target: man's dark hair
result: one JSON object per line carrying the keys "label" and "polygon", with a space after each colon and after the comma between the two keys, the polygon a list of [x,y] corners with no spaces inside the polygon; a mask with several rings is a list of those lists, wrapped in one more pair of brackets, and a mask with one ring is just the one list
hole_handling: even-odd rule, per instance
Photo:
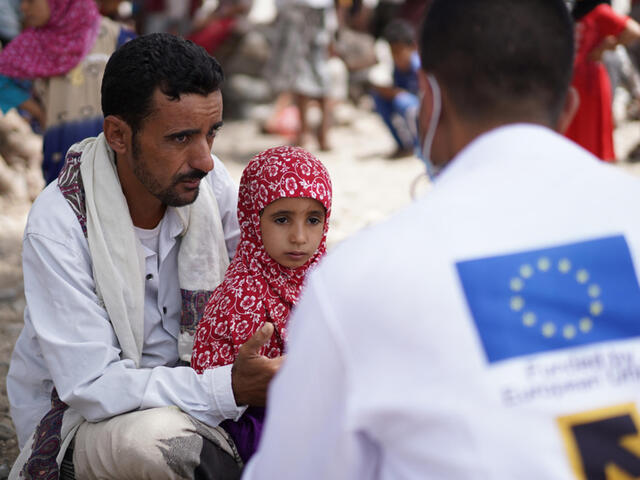
{"label": "man's dark hair", "polygon": [[398,44],[413,45],[415,42],[415,30],[409,23],[401,19],[393,19],[385,28],[383,34],[384,39],[390,44]]}
{"label": "man's dark hair", "polygon": [[423,69],[435,75],[439,82],[446,87],[448,97],[460,115],[473,122],[496,121],[539,120],[555,124],[562,109],[571,78],[574,46],[573,24],[564,0],[435,0],[424,21],[419,44]]}
{"label": "man's dark hair", "polygon": [[181,94],[194,94],[207,95],[220,89],[224,76],[220,64],[203,49],[192,42],[169,34],[155,33],[136,38],[125,44],[113,53],[106,66],[101,87],[103,116],[114,115],[121,117],[132,129],[134,135],[139,129],[143,120],[152,113],[152,99],[156,87],[172,100],[179,100]]}

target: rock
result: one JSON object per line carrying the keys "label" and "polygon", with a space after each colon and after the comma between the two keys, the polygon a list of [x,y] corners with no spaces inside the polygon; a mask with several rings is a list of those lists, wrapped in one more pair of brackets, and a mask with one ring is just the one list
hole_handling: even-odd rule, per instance
{"label": "rock", "polygon": [[4,464],[0,464],[0,480],[4,480],[8,478],[10,471],[10,469],[8,465],[3,463]]}
{"label": "rock", "polygon": [[26,301],[24,297],[20,296],[13,302],[12,306],[15,312],[21,314],[24,312],[26,305]]}
{"label": "rock", "polygon": [[0,289],[0,302],[5,301],[14,301],[18,295],[18,289],[14,288],[4,288]]}
{"label": "rock", "polygon": [[0,441],[4,441],[9,440],[15,437],[16,433],[15,433],[14,429],[5,424],[1,423],[0,424]]}
{"label": "rock", "polygon": [[0,195],[5,203],[14,204],[33,201],[44,186],[41,170],[42,158],[42,137],[34,133],[26,121],[12,109],[5,115],[0,115]]}

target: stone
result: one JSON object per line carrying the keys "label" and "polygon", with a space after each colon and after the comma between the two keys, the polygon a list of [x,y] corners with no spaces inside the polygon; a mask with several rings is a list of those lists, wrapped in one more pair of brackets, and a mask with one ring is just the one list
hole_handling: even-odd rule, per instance
{"label": "stone", "polygon": [[0,440],[4,441],[9,440],[15,437],[16,434],[13,428],[5,424],[1,423],[0,424]]}

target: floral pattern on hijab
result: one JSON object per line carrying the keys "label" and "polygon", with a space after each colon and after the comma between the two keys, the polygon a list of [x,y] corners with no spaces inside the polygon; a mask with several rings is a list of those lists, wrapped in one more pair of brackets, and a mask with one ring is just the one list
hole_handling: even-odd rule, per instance
{"label": "floral pattern on hijab", "polygon": [[[315,265],[326,252],[326,239],[331,208],[332,186],[327,170],[319,160],[301,148],[284,146],[266,150],[252,159],[243,172],[239,191],[238,216],[241,232],[241,239],[236,254],[227,271],[223,281],[212,294],[196,333],[192,358],[192,365],[199,373],[208,368],[230,364],[235,360],[239,347],[267,321],[273,322],[276,331],[261,353],[271,358],[282,355],[287,335],[287,320],[291,309],[297,301],[308,269]],[[263,246],[260,225],[260,215],[266,206],[279,198],[313,198],[323,205],[326,211],[323,236],[317,251],[303,266],[293,269],[282,266],[270,257]]]}
{"label": "floral pattern on hijab", "polygon": [[48,0],[51,13],[48,23],[42,27],[26,29],[9,43],[0,53],[0,74],[13,78],[26,79],[44,78],[64,74],[73,69],[91,51],[99,30],[100,16],[94,0]]}

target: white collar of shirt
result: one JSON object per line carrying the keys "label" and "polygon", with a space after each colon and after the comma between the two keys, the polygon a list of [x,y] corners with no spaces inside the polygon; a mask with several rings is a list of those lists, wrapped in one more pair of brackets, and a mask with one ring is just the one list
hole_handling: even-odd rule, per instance
{"label": "white collar of shirt", "polygon": [[537,151],[551,139],[556,139],[570,142],[548,127],[536,124],[517,123],[497,127],[478,136],[466,146],[448,163],[443,171],[436,179],[435,184],[442,185],[461,175],[473,175],[474,170],[483,169],[501,163],[510,163],[528,158],[530,155],[515,155],[515,152],[521,152],[525,150],[532,152]]}
{"label": "white collar of shirt", "polygon": [[152,229],[144,229],[134,226],[136,235],[142,246],[146,258],[153,255],[158,255],[158,263],[162,263],[175,244],[182,231],[182,223],[174,208],[167,208],[165,214],[157,226]]}

